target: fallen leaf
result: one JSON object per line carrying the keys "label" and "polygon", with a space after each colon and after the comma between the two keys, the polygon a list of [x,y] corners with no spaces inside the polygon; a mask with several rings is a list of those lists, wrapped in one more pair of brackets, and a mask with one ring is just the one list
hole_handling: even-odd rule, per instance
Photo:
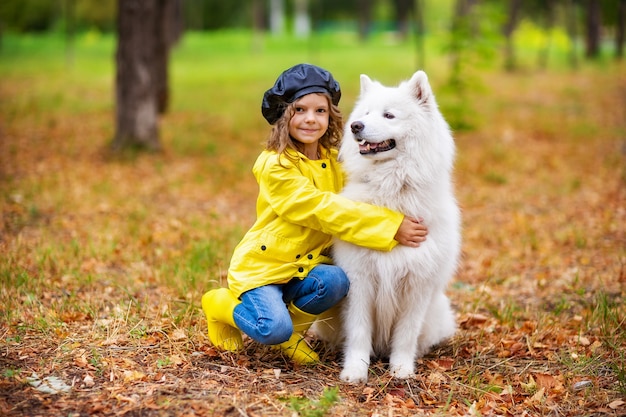
{"label": "fallen leaf", "polygon": [[80,356],[74,358],[74,363],[78,366],[80,367],[85,368],[89,367],[89,363],[86,357],[86,354],[84,354]]}
{"label": "fallen leaf", "polygon": [[423,403],[430,406],[435,404],[439,401],[437,399],[432,397],[433,396],[429,396],[424,392],[420,392],[420,394],[419,395],[422,402]]}
{"label": "fallen leaf", "polygon": [[440,368],[446,370],[450,370],[454,367],[455,360],[451,358],[439,358],[434,361],[433,362]]}
{"label": "fallen leaf", "polygon": [[465,328],[473,326],[477,326],[486,322],[489,318],[483,314],[475,313],[468,313],[462,317],[460,321],[460,325]]}
{"label": "fallen leaf", "polygon": [[411,398],[409,398],[404,402],[404,406],[410,409],[416,408],[416,405],[413,399]]}
{"label": "fallen leaf", "polygon": [[174,354],[176,355],[173,355],[169,358],[171,363],[175,365],[180,365],[183,363],[183,359],[178,355]]}
{"label": "fallen leaf", "polygon": [[430,373],[427,379],[431,383],[435,384],[439,384],[446,381],[446,377],[441,373],[436,371],[431,373]]}
{"label": "fallen leaf", "polygon": [[590,340],[586,337],[582,336],[578,336],[577,338],[577,342],[581,345],[584,346],[588,346],[591,344]]}
{"label": "fallen leaf", "polygon": [[531,403],[539,403],[543,400],[545,392],[545,388],[542,388],[536,392],[531,398]]}
{"label": "fallen leaf", "polygon": [[123,372],[124,380],[126,382],[131,382],[144,379],[146,376],[145,374],[139,371],[133,371],[127,370]]}
{"label": "fallen leaf", "polygon": [[538,386],[542,388],[546,388],[548,389],[553,387],[557,384],[557,380],[552,375],[546,374],[540,373],[542,374],[535,374],[535,377],[537,385]]}
{"label": "fallen leaf", "polygon": [[178,341],[183,340],[187,338],[187,336],[184,330],[179,328],[177,328],[172,332],[171,339],[174,341]]}
{"label": "fallen leaf", "polygon": [[530,376],[529,381],[530,382],[526,383],[520,382],[521,387],[527,392],[532,392],[536,390],[537,386],[536,382],[533,377],[534,376]]}
{"label": "fallen leaf", "polygon": [[86,387],[93,387],[95,384],[95,382],[92,376],[88,374],[87,373],[83,379],[83,382]]}
{"label": "fallen leaf", "polygon": [[405,388],[394,388],[389,391],[389,394],[395,397],[405,398],[406,393],[404,389]]}

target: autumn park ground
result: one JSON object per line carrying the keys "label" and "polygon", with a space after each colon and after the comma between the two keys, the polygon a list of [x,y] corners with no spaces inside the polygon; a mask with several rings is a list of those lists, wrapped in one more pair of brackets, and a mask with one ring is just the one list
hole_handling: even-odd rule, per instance
{"label": "autumn park ground", "polygon": [[0,64],[0,415],[23,416],[145,416],[414,416],[575,416],[626,415],[626,66],[606,59],[569,69],[562,61],[540,72],[529,58],[517,73],[504,73],[498,65],[468,66],[463,102],[447,84],[447,59],[431,55],[426,68],[444,115],[462,115],[465,128],[454,130],[458,152],[455,173],[457,196],[463,212],[463,258],[449,293],[458,315],[458,334],[419,361],[415,377],[402,382],[389,377],[382,361],[374,362],[366,386],[340,383],[341,356],[312,339],[323,360],[311,369],[294,365],[272,350],[246,339],[244,353],[219,353],[209,343],[199,301],[204,290],[224,284],[230,253],[253,219],[256,185],[249,170],[268,132],[259,110],[261,96],[282,69],[298,61],[313,61],[332,70],[343,86],[342,110],[348,113],[358,92],[358,75],[363,72],[390,85],[410,76],[416,68],[410,46],[380,40],[367,46],[341,39],[332,49],[306,44],[282,49],[230,39],[230,43],[190,36],[172,53],[172,106],[159,123],[164,152],[113,154],[106,149],[114,133],[114,41],[86,34],[68,51],[61,40],[32,37],[2,39]]}

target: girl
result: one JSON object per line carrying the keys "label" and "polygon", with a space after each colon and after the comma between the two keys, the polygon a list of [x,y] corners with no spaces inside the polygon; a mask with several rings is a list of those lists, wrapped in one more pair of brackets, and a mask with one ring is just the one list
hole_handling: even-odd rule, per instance
{"label": "girl", "polygon": [[343,187],[343,174],[337,159],[337,149],[342,134],[343,124],[338,105],[341,94],[339,85],[327,70],[308,64],[300,64],[285,70],[263,97],[262,114],[273,127],[265,149],[254,164],[253,171],[259,185],[259,193],[256,206],[257,220],[235,249],[228,273],[229,288],[210,290],[202,298],[202,307],[208,321],[208,335],[213,345],[223,350],[238,351],[244,347],[240,330],[256,341],[275,346],[296,363],[309,364],[318,362],[318,356],[304,341],[303,336],[318,315],[335,305],[348,293],[349,280],[340,268],[333,265],[329,256],[333,236],[369,248],[387,251],[400,244],[416,247],[425,240],[427,229],[417,220],[388,209],[349,200],[337,194]]}

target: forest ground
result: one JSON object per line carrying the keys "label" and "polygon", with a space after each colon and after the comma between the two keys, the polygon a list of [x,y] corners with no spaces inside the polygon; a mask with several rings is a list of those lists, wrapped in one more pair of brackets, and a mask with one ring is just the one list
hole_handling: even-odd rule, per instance
{"label": "forest ground", "polygon": [[[0,282],[0,415],[256,416],[412,416],[416,415],[527,416],[626,415],[626,72],[623,65],[609,64],[556,72],[482,73],[483,89],[470,100],[476,124],[473,130],[455,132],[458,155],[454,174],[458,199],[463,211],[463,258],[448,292],[458,315],[458,334],[418,361],[416,377],[401,381],[390,378],[383,362],[373,362],[368,384],[352,385],[339,382],[341,356],[315,340],[310,341],[321,354],[322,364],[309,368],[294,365],[272,350],[246,339],[246,351],[236,354],[217,352],[209,343],[199,303],[204,290],[223,284],[231,250],[253,220],[256,185],[249,170],[264,138],[262,123],[239,126],[241,118],[259,118],[255,95],[253,115],[213,115],[205,109],[179,108],[164,117],[161,124],[164,153],[112,155],[106,150],[113,118],[107,89],[52,76],[12,73],[0,83]],[[356,88],[354,83],[343,104],[348,111]],[[180,141],[181,132],[200,138],[193,142]],[[79,99],[92,104],[78,109]],[[445,110],[445,95],[438,100]]]}

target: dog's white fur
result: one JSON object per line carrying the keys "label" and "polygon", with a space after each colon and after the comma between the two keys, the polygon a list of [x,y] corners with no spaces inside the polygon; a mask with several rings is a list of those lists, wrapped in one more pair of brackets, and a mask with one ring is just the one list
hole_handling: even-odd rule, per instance
{"label": "dog's white fur", "polygon": [[[346,125],[340,156],[347,174],[347,184],[342,194],[349,198],[391,208],[406,215],[423,219],[429,233],[426,241],[416,248],[399,245],[389,252],[375,251],[340,241],[334,242],[335,263],[345,270],[352,284],[348,296],[329,316],[335,315],[334,319],[318,321],[314,329],[320,337],[334,343],[344,343],[344,363],[340,378],[346,382],[358,383],[367,381],[370,356],[389,357],[389,370],[397,378],[407,378],[415,373],[415,360],[423,355],[433,346],[452,336],[456,330],[455,317],[444,291],[456,270],[460,251],[460,212],[454,196],[451,175],[454,161],[455,145],[448,125],[439,111],[426,74],[419,70],[408,80],[395,87],[386,87],[361,74],[361,95]],[[395,149],[360,155],[359,145],[383,143],[390,138],[395,140]]]}

